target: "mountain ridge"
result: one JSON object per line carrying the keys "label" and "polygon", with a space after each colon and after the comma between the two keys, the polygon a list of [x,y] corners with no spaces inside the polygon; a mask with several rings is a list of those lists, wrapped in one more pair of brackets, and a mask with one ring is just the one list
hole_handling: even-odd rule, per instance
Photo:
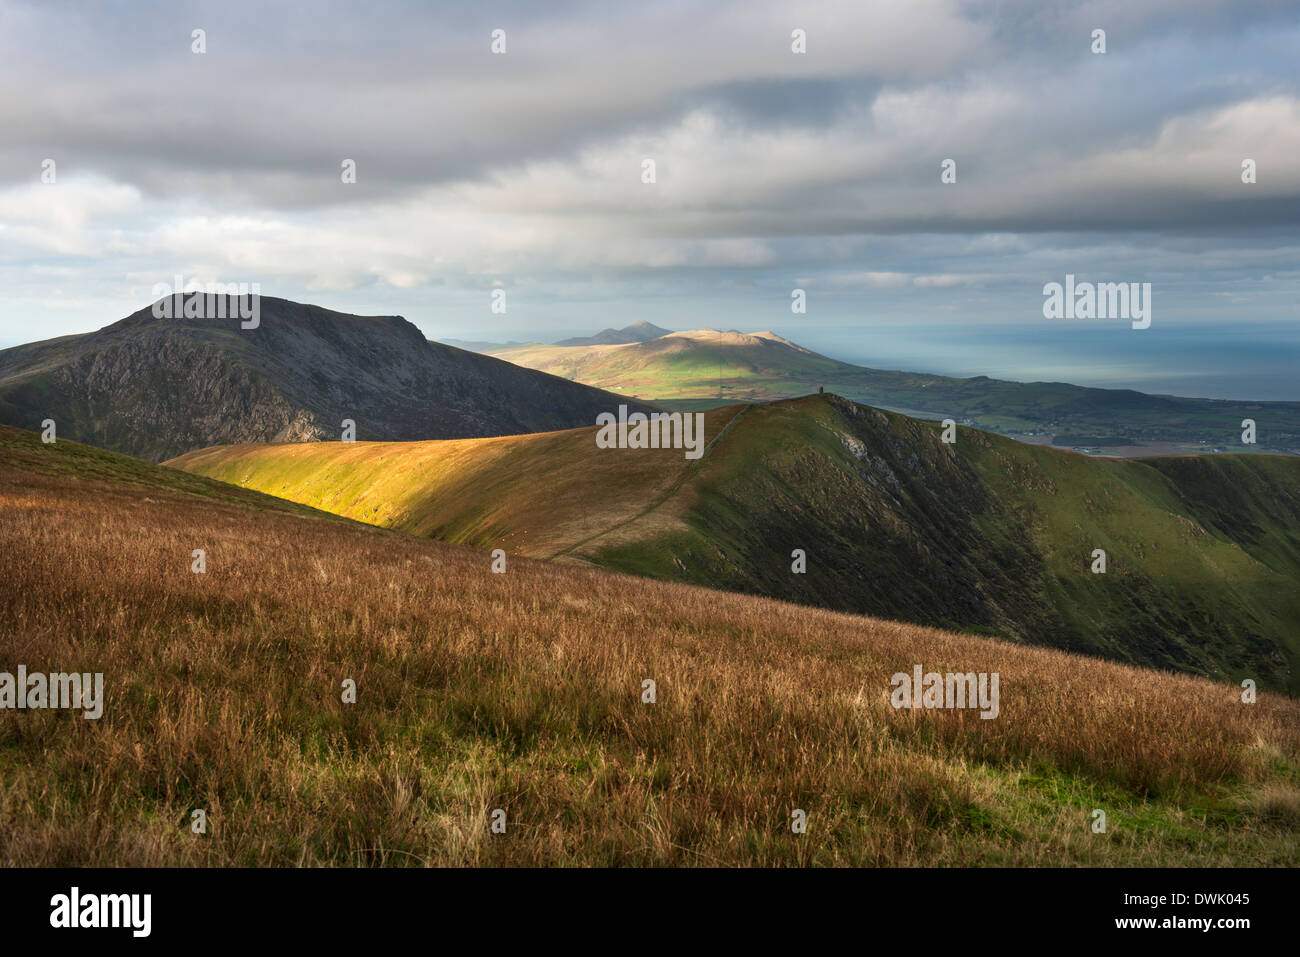
{"label": "mountain ridge", "polygon": [[[446,541],[772,597],[838,610],[1025,641],[1132,663],[1300,690],[1300,642],[1294,632],[1300,601],[1300,458],[1264,455],[1132,460],[1092,458],[961,427],[954,446],[940,441],[940,427],[828,395],[720,408],[704,413],[710,452],[692,464],[676,449],[595,451],[594,428],[529,436],[442,443],[216,448],[185,455],[170,465],[345,516]],[[1105,574],[1089,570],[1098,547],[1109,556]],[[791,572],[794,549],[805,551],[807,574]]]}
{"label": "mountain ridge", "polygon": [[647,341],[670,334],[670,331],[657,326],[647,321],[641,320],[619,329],[607,328],[592,336],[571,338],[558,341],[553,344],[558,347],[567,347],[616,344],[627,344]]}
{"label": "mountain ridge", "polygon": [[159,318],[149,306],[94,332],[0,350],[0,423],[38,430],[46,418],[54,419],[59,435],[157,461],[203,446],[246,441],[317,441],[341,437],[345,418],[354,421],[358,437],[404,440],[508,434],[582,426],[620,399],[604,392],[491,357],[428,341],[416,326],[398,315],[362,317],[272,297],[261,297],[258,326],[244,329],[232,308],[220,311],[230,318]]}

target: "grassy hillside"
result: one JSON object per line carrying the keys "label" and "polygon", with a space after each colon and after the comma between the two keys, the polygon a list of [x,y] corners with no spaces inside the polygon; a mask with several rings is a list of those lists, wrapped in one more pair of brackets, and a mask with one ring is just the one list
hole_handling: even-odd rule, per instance
{"label": "grassy hillside", "polygon": [[[506,549],[515,554],[550,558],[593,536],[607,537],[610,529],[662,501],[664,514],[674,511],[684,480],[695,472],[679,449],[640,450],[638,455],[594,455],[594,428],[488,439],[402,443],[375,442],[221,446],[190,453],[168,463],[176,467],[381,526],[461,544]],[[735,407],[707,412],[705,434],[710,442],[743,409]]]}
{"label": "grassy hillside", "polygon": [[803,349],[770,333],[744,334],[706,329],[671,334],[643,342],[581,346],[530,344],[493,349],[490,353],[516,364],[586,383],[597,381],[609,383],[604,388],[646,398],[764,401],[812,392],[844,370],[864,371]]}
{"label": "grassy hillside", "polygon": [[736,401],[759,402],[806,395],[823,388],[858,402],[923,418],[952,418],[964,424],[1004,433],[1039,435],[1066,446],[1134,447],[1163,443],[1255,451],[1240,444],[1242,418],[1257,420],[1259,449],[1300,451],[1300,402],[1245,402],[1154,396],[1133,391],[1086,388],[1063,383],[1019,383],[983,377],[961,378],[864,368],[818,355],[770,332],[748,334],[697,329],[639,343],[577,347],[530,344],[489,350],[493,355],[524,366],[674,408],[699,408]]}
{"label": "grassy hillside", "polygon": [[[1251,706],[1230,686],[980,638],[572,566],[511,558],[506,574],[493,574],[483,553],[346,522],[311,518],[257,496],[156,467],[0,429],[0,668],[103,671],[107,702],[98,722],[64,711],[0,711],[0,863],[22,865],[1025,865],[1300,865],[1300,702],[1265,693]],[[1000,674],[1000,715],[991,721],[965,710],[896,710],[889,705],[890,675],[912,668]],[[207,548],[207,574],[190,572],[191,548]],[[488,826],[494,808],[506,811],[507,833],[492,835]],[[208,811],[208,833],[189,831],[193,809]],[[808,833],[791,833],[791,811],[807,812]],[[641,703],[643,679],[657,681],[657,703]],[[340,701],[343,679],[357,681],[356,704]],[[1092,833],[1093,810],[1106,811],[1106,833]]]}
{"label": "grassy hillside", "polygon": [[[21,476],[21,486],[27,486],[38,480],[73,489],[83,489],[87,495],[99,490],[134,501],[147,492],[181,493],[193,499],[240,506],[251,510],[283,513],[339,523],[341,517],[329,511],[314,509],[288,500],[118,454],[75,442],[62,440],[46,445],[32,432],[0,425],[0,458],[9,477]],[[8,508],[32,504],[10,497],[5,503]]]}
{"label": "grassy hillside", "polygon": [[[706,418],[710,440],[728,430],[704,458],[692,464],[671,450],[597,450],[592,430],[459,443],[251,446],[205,450],[176,460],[176,466],[375,524],[517,554],[591,562],[601,567],[1096,654],[1117,660],[1300,691],[1300,460],[1263,455],[1139,461],[1090,458],[963,428],[955,445],[942,444],[938,426],[826,396],[716,410]],[[1091,573],[1092,552],[1107,551],[1107,573]],[[807,553],[807,573],[791,572],[795,548]]]}

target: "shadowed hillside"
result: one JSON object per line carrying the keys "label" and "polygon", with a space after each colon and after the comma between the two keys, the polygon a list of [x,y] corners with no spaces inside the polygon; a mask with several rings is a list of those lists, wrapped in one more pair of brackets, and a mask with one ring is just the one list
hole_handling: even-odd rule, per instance
{"label": "shadowed hillside", "polygon": [[[488,441],[216,448],[193,453],[173,463],[181,468],[379,525],[516,554],[590,562],[602,567],[1079,651],[1118,660],[1297,690],[1300,643],[1300,459],[1259,455],[1165,460],[1101,460],[961,428],[955,446],[941,443],[940,427],[825,395],[797,400],[713,410],[706,419],[710,442],[727,430],[701,461],[691,463],[678,450],[596,449],[593,429]],[[1095,548],[1106,551],[1106,573],[1091,572]],[[806,573],[791,571],[796,548],[806,552]]]}
{"label": "shadowed hillside", "polygon": [[610,404],[612,397],[588,387],[427,340],[415,326],[401,317],[359,317],[270,297],[261,298],[260,325],[242,329],[232,301],[223,297],[225,318],[156,318],[149,307],[94,333],[39,342],[0,351],[0,422],[36,431],[47,418],[55,421],[59,436],[157,461],[215,443],[259,441],[314,441],[341,437],[344,419],[353,420],[359,438],[402,440],[511,434],[585,425]]}

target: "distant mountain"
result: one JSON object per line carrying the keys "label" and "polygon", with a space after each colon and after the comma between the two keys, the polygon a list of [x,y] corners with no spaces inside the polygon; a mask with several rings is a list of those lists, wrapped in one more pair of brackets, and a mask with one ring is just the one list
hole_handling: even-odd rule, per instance
{"label": "distant mountain", "polygon": [[961,378],[865,368],[822,356],[771,332],[747,334],[703,329],[672,333],[644,342],[579,348],[530,344],[492,349],[488,353],[517,364],[661,404],[682,408],[708,408],[734,401],[762,401],[806,395],[822,388],[859,402],[923,418],[952,418],[960,423],[1058,445],[1096,447],[1151,447],[1157,444],[1178,445],[1163,452],[1217,448],[1236,451],[1251,450],[1241,442],[1243,418],[1256,421],[1257,449],[1300,452],[1300,403],[1217,400],[1151,395],[1134,391],[1087,388],[1064,383],[1020,383],[983,377]]}
{"label": "distant mountain", "polygon": [[[670,330],[663,329],[645,321],[639,321],[621,329],[608,328],[592,336],[567,339],[551,344],[556,347],[567,348],[592,345],[623,344],[641,342],[670,334]],[[513,341],[503,343],[488,341],[447,338],[436,341],[462,349],[487,354],[495,354],[505,350],[526,347],[540,347],[545,344],[534,342],[525,343]]]}
{"label": "distant mountain", "polygon": [[[610,382],[612,387],[636,396],[660,395],[674,399],[743,398],[758,401],[782,396],[797,387],[798,394],[807,394],[839,366],[858,369],[813,353],[772,332],[751,333],[705,329],[668,333],[646,341],[585,346],[527,344],[493,349],[490,354],[514,363],[589,384],[594,381]],[[769,394],[774,385],[779,395]]]}
{"label": "distant mountain", "polygon": [[516,347],[530,344],[514,341],[503,343],[448,338],[434,341],[460,349],[473,352],[488,353],[502,349]]}
{"label": "distant mountain", "polygon": [[[937,426],[826,395],[750,406],[730,406],[705,413],[709,451],[693,462],[677,449],[596,449],[593,428],[491,441],[221,448],[198,451],[169,465],[367,522],[461,544],[758,594],[839,610],[985,634],[1160,668],[1164,667],[1300,692],[1300,458],[1268,455],[1189,456],[1135,460],[1097,459],[964,428],[946,445]],[[1095,548],[1106,553],[1105,573],[1094,573]],[[796,548],[807,562],[803,574],[791,569]]]}
{"label": "distant mountain", "polygon": [[54,419],[58,436],[153,460],[166,459],[192,449],[233,442],[338,440],[344,419],[354,420],[358,439],[409,440],[501,435],[567,428],[594,423],[596,415],[628,400],[510,363],[426,340],[420,330],[402,317],[362,317],[263,296],[259,327],[243,330],[238,319],[155,318],[150,306],[96,332],[32,343],[0,351],[0,423],[38,431],[44,419]]}
{"label": "distant mountain", "polygon": [[553,344],[559,347],[570,347],[637,343],[652,340],[670,334],[670,330],[664,329],[645,321],[639,321],[621,329],[607,328],[592,336],[566,339]]}

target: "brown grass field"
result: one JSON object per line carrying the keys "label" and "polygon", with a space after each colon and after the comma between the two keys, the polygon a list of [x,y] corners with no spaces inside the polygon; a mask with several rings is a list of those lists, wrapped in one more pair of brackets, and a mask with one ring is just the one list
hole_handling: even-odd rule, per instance
{"label": "brown grass field", "polygon": [[[13,865],[880,865],[1295,865],[1300,862],[1300,702],[1268,693],[1246,706],[1235,687],[1005,643],[575,567],[512,559],[505,574],[492,574],[487,554],[348,522],[172,470],[4,428],[0,445],[0,670],[103,671],[107,703],[98,722],[69,711],[0,711],[0,864]],[[888,703],[890,675],[921,663],[926,670],[1000,673],[1001,716],[982,721],[974,711],[895,711]],[[190,811],[207,810],[208,833],[190,833]],[[658,703],[641,704],[642,679],[657,681]],[[190,571],[192,549],[207,550],[207,574]],[[506,810],[506,834],[489,832],[492,809]],[[807,811],[807,833],[791,833],[792,809]],[[356,679],[358,702],[341,702],[342,679]],[[1107,812],[1106,834],[1090,831],[1092,809]]]}

